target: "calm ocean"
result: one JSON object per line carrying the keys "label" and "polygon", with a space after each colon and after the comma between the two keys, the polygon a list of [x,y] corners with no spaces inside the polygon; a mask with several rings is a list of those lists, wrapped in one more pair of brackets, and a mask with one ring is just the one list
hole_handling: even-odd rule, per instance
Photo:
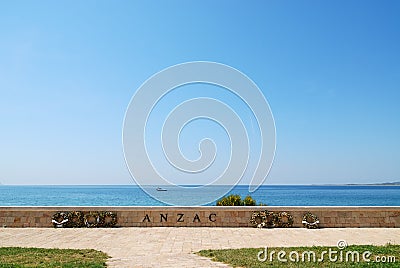
{"label": "calm ocean", "polygon": [[[2,185],[0,188],[0,206],[158,206],[164,204],[147,195],[142,189],[137,186],[34,186],[8,186]],[[263,186],[250,195],[258,202],[262,202],[272,206],[400,206],[400,186],[291,186],[287,185],[281,186],[274,185],[272,186]],[[248,194],[248,186],[235,186],[229,194],[238,194],[244,197]],[[158,194],[171,194],[179,196],[179,191],[165,191]],[[181,200],[181,204],[185,204],[185,200]],[[150,190],[156,190],[154,185]],[[214,205],[214,203],[208,205]]]}

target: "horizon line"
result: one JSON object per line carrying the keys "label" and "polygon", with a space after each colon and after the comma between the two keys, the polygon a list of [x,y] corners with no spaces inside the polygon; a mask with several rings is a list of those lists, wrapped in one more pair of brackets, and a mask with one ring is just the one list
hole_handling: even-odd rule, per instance
{"label": "horizon line", "polygon": [[[259,187],[266,186],[352,186],[363,185],[380,186],[378,185],[388,186],[392,185],[396,186],[400,186],[400,181],[396,181],[392,182],[388,182],[366,183],[331,183],[317,184],[313,183],[307,184],[263,184]],[[174,186],[176,185],[158,184],[147,184],[143,185],[133,184],[4,184],[3,182],[0,186],[139,186],[137,187],[146,186]],[[215,186],[227,186],[231,187],[238,186],[249,186],[252,184],[235,184],[231,185],[227,184],[212,185]],[[202,186],[202,184],[179,184],[178,186]]]}

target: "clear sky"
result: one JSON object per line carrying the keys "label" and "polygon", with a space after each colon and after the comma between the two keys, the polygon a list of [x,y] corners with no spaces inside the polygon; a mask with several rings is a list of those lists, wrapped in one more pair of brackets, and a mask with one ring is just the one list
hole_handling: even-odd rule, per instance
{"label": "clear sky", "polygon": [[[346,183],[400,181],[400,1],[357,1],[344,1],[56,1],[0,1],[0,181],[4,184],[133,184],[125,164],[122,149],[122,125],[126,108],[136,89],[153,74],[171,65],[189,61],[212,61],[227,64],[244,72],[260,87],[269,103],[275,119],[277,135],[277,147],[275,160],[266,184]],[[186,137],[188,150],[197,144]]]}

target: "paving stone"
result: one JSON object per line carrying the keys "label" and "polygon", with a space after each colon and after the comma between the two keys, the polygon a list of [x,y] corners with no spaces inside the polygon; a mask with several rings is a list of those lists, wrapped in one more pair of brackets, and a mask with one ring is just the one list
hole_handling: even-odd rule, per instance
{"label": "paving stone", "polygon": [[277,246],[312,246],[316,245],[333,246],[340,240],[346,240],[348,244],[366,244],[383,245],[389,243],[400,244],[400,229],[396,228],[333,228],[312,230],[301,228],[279,228],[273,229],[239,228],[154,227],[150,228],[130,227],[131,228],[67,229],[39,228],[0,228],[0,246],[15,246],[53,248],[91,248],[103,251],[111,256],[107,263],[109,267],[230,267],[225,264],[213,262],[206,258],[193,254],[201,249],[214,249]]}

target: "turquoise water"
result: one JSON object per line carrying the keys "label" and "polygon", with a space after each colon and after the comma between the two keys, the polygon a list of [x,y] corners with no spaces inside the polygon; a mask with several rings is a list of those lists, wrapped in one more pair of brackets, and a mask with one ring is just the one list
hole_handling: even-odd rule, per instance
{"label": "turquoise water", "polygon": [[[148,196],[139,186],[20,186],[3,186],[0,186],[0,206],[153,206],[166,205]],[[292,186],[288,185],[280,186],[275,185],[273,186],[262,186],[255,192],[251,194],[256,201],[276,206],[400,206],[400,186]],[[235,186],[230,193],[238,194],[244,197],[248,194],[248,186]],[[157,193],[156,186],[147,189],[160,195],[165,194],[179,196],[179,191],[173,190]],[[184,205],[187,200],[180,200],[180,204]],[[214,205],[214,202],[207,205]]]}

